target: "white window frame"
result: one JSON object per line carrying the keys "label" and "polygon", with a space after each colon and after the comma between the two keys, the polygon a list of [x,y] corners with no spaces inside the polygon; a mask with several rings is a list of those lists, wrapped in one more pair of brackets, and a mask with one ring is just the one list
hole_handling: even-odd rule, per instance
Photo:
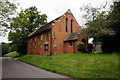
{"label": "white window frame", "polygon": [[52,38],[56,38],[55,32],[52,32]]}
{"label": "white window frame", "polygon": [[[73,42],[69,42],[69,47],[73,47]],[[71,46],[71,44],[72,44],[72,45]]]}

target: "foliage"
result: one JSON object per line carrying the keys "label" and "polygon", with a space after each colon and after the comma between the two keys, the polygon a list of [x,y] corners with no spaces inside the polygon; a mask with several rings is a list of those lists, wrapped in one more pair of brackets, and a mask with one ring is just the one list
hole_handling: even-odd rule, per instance
{"label": "foliage", "polygon": [[3,42],[1,43],[2,47],[2,56],[12,51],[11,46],[11,45],[12,44]]}
{"label": "foliage", "polygon": [[[7,0],[0,0],[0,32],[3,31],[1,32],[6,31],[6,29],[2,27],[8,27],[9,24],[8,24],[11,19],[11,16],[15,13],[17,8],[16,5],[17,4],[12,3]],[[1,33],[0,33],[1,36],[3,34]]]}
{"label": "foliage", "polygon": [[83,5],[83,7],[80,7],[81,12],[82,11],[85,11],[84,15],[82,17],[86,19],[87,22],[91,21],[96,19],[97,16],[100,12],[100,8],[94,7],[90,5],[92,4],[87,4],[89,5]]}
{"label": "foliage", "polygon": [[113,30],[112,31],[111,27],[109,27],[107,23],[110,21],[108,20],[107,19],[108,14],[104,11],[100,12],[98,12],[99,8],[97,11],[97,8],[91,7],[94,9],[88,9],[92,11],[88,11],[92,13],[91,14],[90,17],[91,15],[93,19],[89,18],[91,19],[86,23],[87,28],[84,28],[83,32],[86,36],[90,38],[90,37],[94,38],[94,43],[100,42],[101,41],[101,37],[106,35],[110,35],[110,36],[115,34]]}
{"label": "foliage", "polygon": [[100,39],[101,37],[106,35],[110,35],[110,36],[115,34],[113,30],[108,26],[107,25],[108,20],[106,20],[107,15],[105,15],[105,12],[103,12],[99,14],[95,20],[91,21],[90,21],[87,23],[85,24],[88,26],[86,30],[85,28],[86,31],[84,31],[88,33],[86,33],[87,35],[87,36],[95,38],[96,41],[100,41],[99,37]]}
{"label": "foliage", "polygon": [[78,47],[78,51],[85,52],[85,44],[82,42],[78,42],[76,46]]}
{"label": "foliage", "polygon": [[36,10],[38,9],[35,7],[31,7],[29,8],[24,10],[20,12],[17,16],[18,17],[14,17],[12,20],[12,24],[11,22],[9,29],[10,29],[9,37],[8,38],[11,42],[12,40],[12,43],[16,49],[19,53],[26,54],[27,50],[27,46],[28,34],[32,32],[37,28],[39,27],[39,25],[47,23],[47,16],[44,14],[40,14],[40,12]]}
{"label": "foliage", "polygon": [[102,37],[102,42],[103,48],[102,46],[103,52],[120,52],[120,46],[119,48],[120,42],[120,26],[119,28],[120,22],[120,1],[117,2],[113,2],[115,3],[112,5],[111,11],[112,10],[109,14],[107,18],[108,22],[106,23],[108,27],[109,26],[116,34],[113,36],[107,36],[109,35]]}
{"label": "foliage", "polygon": [[88,54],[61,54],[57,55],[49,56],[31,55],[28,55],[20,57],[19,60],[20,60],[27,63],[37,67],[42,68],[46,70],[51,71],[55,73],[58,73],[63,74],[69,76],[73,78],[79,78],[77,79],[84,78],[117,78],[119,77],[118,64],[118,55],[116,54],[94,54],[96,55]]}
{"label": "foliage", "polygon": [[83,29],[83,34],[84,34],[89,38],[93,38],[94,39],[93,44],[93,48],[91,53],[93,54],[94,52],[95,47],[98,42],[101,42],[101,37],[107,35],[113,35],[114,33],[115,32],[111,30],[111,28],[104,26],[106,25],[106,21],[107,13],[104,11],[100,12],[101,8],[93,7],[89,4],[90,5],[87,5],[80,9],[83,9],[86,13],[82,16],[86,19],[87,23],[85,24],[87,27]]}
{"label": "foliage", "polygon": [[93,48],[93,44],[89,43],[91,44],[88,44],[88,50],[91,54]]}
{"label": "foliage", "polygon": [[102,51],[94,51],[95,54],[102,54]]}
{"label": "foliage", "polygon": [[[98,15],[93,15],[94,13],[92,12],[96,11],[95,12],[97,11],[93,9],[93,10],[89,9],[92,15],[90,15],[94,17],[94,18],[89,20],[86,24],[87,28],[84,29],[83,32],[87,37],[92,37],[94,38],[94,42],[92,42],[96,45],[99,42],[103,43],[102,44],[102,50],[105,52],[107,52],[120,51],[119,45],[117,44],[120,44],[120,26],[119,28],[120,22],[120,17],[119,19],[120,13],[119,15],[120,11],[120,2],[114,2],[113,9],[112,8],[110,12],[109,10],[109,13],[105,11],[103,11],[96,14]],[[112,46],[111,42],[114,42]],[[87,10],[86,11],[87,13]],[[94,47],[93,48],[94,50]]]}
{"label": "foliage", "polygon": [[14,52],[10,52],[10,53],[4,55],[4,57],[10,57],[14,58],[20,56],[20,54],[15,51]]}

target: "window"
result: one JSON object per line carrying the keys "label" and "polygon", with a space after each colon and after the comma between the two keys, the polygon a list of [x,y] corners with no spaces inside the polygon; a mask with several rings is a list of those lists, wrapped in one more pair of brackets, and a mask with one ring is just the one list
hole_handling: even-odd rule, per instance
{"label": "window", "polygon": [[66,18],[66,32],[68,32],[68,18]]}
{"label": "window", "polygon": [[38,36],[38,45],[40,45],[41,36]]}
{"label": "window", "polygon": [[71,18],[71,34],[73,31],[73,20]]}
{"label": "window", "polygon": [[32,41],[32,37],[30,40],[30,44]]}
{"label": "window", "polygon": [[44,46],[44,50],[47,51],[48,51],[48,44],[45,44]]}
{"label": "window", "polygon": [[33,41],[35,41],[35,37],[34,36]]}
{"label": "window", "polygon": [[39,45],[39,48],[42,48],[42,45]]}
{"label": "window", "polygon": [[41,36],[38,36],[38,41],[42,40],[41,39]]}
{"label": "window", "polygon": [[45,42],[48,42],[49,39],[48,34],[45,34]]}
{"label": "window", "polygon": [[41,35],[40,40],[43,40],[43,35]]}
{"label": "window", "polygon": [[37,38],[38,37],[35,37],[35,42]]}
{"label": "window", "polygon": [[55,38],[56,38],[55,33],[56,32],[52,32],[52,37]]}
{"label": "window", "polygon": [[54,43],[53,48],[57,48],[57,44],[55,44]]}
{"label": "window", "polygon": [[73,46],[72,42],[69,42],[69,46]]}

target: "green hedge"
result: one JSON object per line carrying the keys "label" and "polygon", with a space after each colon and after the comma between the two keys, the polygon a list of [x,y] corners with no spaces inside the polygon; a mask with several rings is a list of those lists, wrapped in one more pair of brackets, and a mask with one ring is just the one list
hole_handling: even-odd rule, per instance
{"label": "green hedge", "polygon": [[4,57],[10,57],[14,58],[20,56],[20,54],[15,51],[14,52],[10,52],[10,53],[4,55]]}

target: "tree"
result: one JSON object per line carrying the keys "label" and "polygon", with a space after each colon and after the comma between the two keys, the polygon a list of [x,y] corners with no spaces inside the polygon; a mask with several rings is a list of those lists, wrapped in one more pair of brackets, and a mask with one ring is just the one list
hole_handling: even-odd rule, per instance
{"label": "tree", "polygon": [[94,38],[93,44],[93,48],[92,53],[94,53],[94,49],[97,43],[101,42],[102,37],[107,36],[105,35],[110,35],[110,36],[115,34],[113,30],[112,31],[111,27],[107,26],[107,22],[109,22],[109,20],[107,20],[107,16],[108,14],[104,11],[100,12],[100,9],[102,8],[96,8],[89,5],[88,4],[85,8],[84,6],[84,10],[86,11],[86,15],[85,13],[84,18],[86,18],[88,20],[86,24],[87,28],[84,28],[83,32],[89,39],[90,37]]}
{"label": "tree", "polygon": [[11,16],[15,13],[17,8],[15,4],[10,2],[7,0],[0,0],[0,33],[1,31],[0,35],[2,35],[3,32],[7,30],[6,27],[8,27],[9,23],[10,19],[11,21]]}
{"label": "tree", "polygon": [[108,16],[107,19],[107,24],[106,22],[107,26],[109,26],[115,33],[115,35],[113,36],[108,36],[102,37],[102,42],[103,48],[102,46],[103,52],[120,52],[120,46],[119,48],[120,42],[120,25],[119,27],[120,23],[120,1],[116,2],[115,1],[113,5],[111,5],[111,11]]}
{"label": "tree", "polygon": [[3,42],[1,43],[2,47],[2,56],[12,51],[11,45],[12,44]]}
{"label": "tree", "polygon": [[32,32],[38,27],[39,27],[39,25],[47,23],[47,16],[44,14],[40,14],[40,12],[36,10],[38,9],[35,7],[30,7],[30,8],[23,10],[16,16],[18,17],[14,17],[11,24],[10,25],[9,30],[10,28],[10,31],[8,39],[11,41],[12,41],[13,44],[17,51],[22,54],[26,54],[27,50],[27,46],[28,34]]}

